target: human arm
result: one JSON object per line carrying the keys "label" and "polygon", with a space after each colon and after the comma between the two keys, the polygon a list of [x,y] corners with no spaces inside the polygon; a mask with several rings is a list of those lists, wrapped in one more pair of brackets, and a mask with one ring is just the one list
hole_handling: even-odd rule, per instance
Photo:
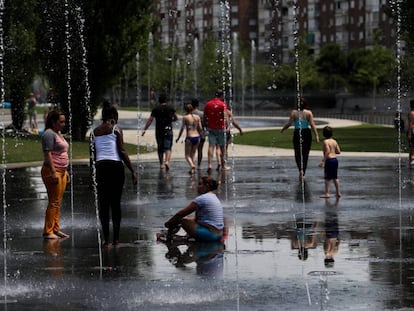
{"label": "human arm", "polygon": [[230,124],[231,121],[233,125],[239,132],[241,136],[242,134],[243,136],[243,131],[239,124],[238,123],[236,119],[233,115],[231,111],[227,109],[226,112],[227,112],[229,124]]}
{"label": "human arm", "polygon": [[293,124],[294,117],[294,113],[292,110],[289,117],[289,119],[286,124],[282,127],[281,132],[282,133],[287,129]]}
{"label": "human arm", "polygon": [[335,146],[335,152],[336,154],[340,154],[341,152],[340,147],[338,143],[336,143]]}
{"label": "human arm", "polygon": [[176,144],[178,142],[183,132],[185,125],[185,117],[183,117],[182,120],[182,122],[180,130],[178,136],[176,140]]}
{"label": "human arm", "polygon": [[126,166],[130,171],[132,176],[132,181],[135,186],[137,183],[137,174],[134,168],[133,167],[128,154],[124,146],[124,143],[122,131],[118,128],[115,131],[117,138],[117,140],[116,140],[118,152],[121,158]]}
{"label": "human arm", "polygon": [[322,150],[323,154],[323,158],[321,160],[319,164],[319,167],[324,167],[325,161],[328,157],[329,153],[329,146],[326,140],[324,140]]}
{"label": "human arm", "polygon": [[43,153],[44,160],[43,165],[49,168],[52,175],[53,181],[56,185],[58,182],[58,178],[56,174],[56,170],[53,163],[52,155],[52,151],[50,150],[44,150]]}
{"label": "human arm", "polygon": [[154,118],[152,115],[148,118],[148,119],[146,123],[142,132],[142,136],[144,136],[147,129],[148,129],[152,122]]}
{"label": "human arm", "polygon": [[200,135],[202,135],[203,132],[203,128],[200,116],[198,119],[197,130]]}
{"label": "human arm", "polygon": [[164,223],[165,227],[169,228],[173,228],[179,224],[184,217],[196,211],[197,207],[197,205],[195,202],[191,202],[188,206],[180,210],[166,222]]}
{"label": "human arm", "polygon": [[308,113],[309,111],[309,122],[314,133],[315,134],[316,142],[319,143],[319,137],[315,122],[314,119],[313,114],[309,109]]}
{"label": "human arm", "polygon": [[178,116],[176,112],[174,112],[172,119],[173,121],[177,121],[178,120]]}

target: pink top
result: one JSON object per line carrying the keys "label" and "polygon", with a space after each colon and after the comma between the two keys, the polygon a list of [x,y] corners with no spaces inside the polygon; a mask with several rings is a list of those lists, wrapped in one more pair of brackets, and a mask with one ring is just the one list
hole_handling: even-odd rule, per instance
{"label": "pink top", "polygon": [[66,170],[68,166],[68,153],[69,145],[65,139],[59,134],[55,133],[52,129],[47,129],[42,136],[43,151],[51,151],[52,162],[55,168],[59,170]]}

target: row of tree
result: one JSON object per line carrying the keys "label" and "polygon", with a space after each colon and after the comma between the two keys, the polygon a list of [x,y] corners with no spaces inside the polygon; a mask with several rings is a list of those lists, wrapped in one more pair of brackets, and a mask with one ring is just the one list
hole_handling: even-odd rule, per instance
{"label": "row of tree", "polygon": [[13,124],[16,129],[21,129],[24,121],[24,106],[26,97],[32,90],[34,79],[40,79],[46,87],[44,92],[48,92],[48,100],[57,105],[65,112],[71,115],[72,135],[74,140],[83,140],[90,125],[91,119],[107,90],[121,74],[123,66],[129,62],[139,50],[144,50],[146,43],[146,35],[150,30],[151,22],[152,2],[144,0],[124,1],[98,0],[94,1],[70,0],[6,0],[1,10],[2,41],[0,43],[3,59],[0,63],[3,67],[2,81],[4,81],[2,99],[12,103],[12,114]]}
{"label": "row of tree", "polygon": [[[113,1],[109,0],[5,0],[1,9],[0,53],[4,57],[0,61],[3,85],[1,98],[12,103],[13,125],[18,129],[22,128],[25,97],[31,90],[34,79],[42,80],[50,102],[59,104],[61,109],[71,115],[72,136],[74,140],[83,140],[91,123],[91,119],[109,88],[123,79],[127,80],[129,85],[140,83],[137,87],[142,90],[152,88],[169,92],[173,100],[187,96],[209,97],[218,86],[226,87],[225,77],[232,74],[231,87],[240,90],[253,90],[258,94],[266,90],[295,90],[298,69],[302,91],[347,89],[354,92],[375,92],[386,89],[392,89],[397,74],[401,75],[404,88],[411,89],[414,73],[414,60],[411,43],[414,39],[414,1],[400,0],[403,38],[407,44],[404,55],[399,64],[395,52],[377,44],[371,49],[355,50],[345,53],[335,44],[324,45],[318,56],[311,55],[305,43],[301,42],[298,49],[300,59],[298,68],[293,64],[282,64],[269,60],[253,62],[251,51],[239,51],[223,50],[223,42],[217,42],[217,34],[213,34],[198,47],[192,42],[181,51],[173,44],[167,48],[162,48],[160,38],[149,39],[151,33],[156,33],[158,21],[153,15],[152,1],[142,0]],[[398,63],[403,70],[397,72]]]}

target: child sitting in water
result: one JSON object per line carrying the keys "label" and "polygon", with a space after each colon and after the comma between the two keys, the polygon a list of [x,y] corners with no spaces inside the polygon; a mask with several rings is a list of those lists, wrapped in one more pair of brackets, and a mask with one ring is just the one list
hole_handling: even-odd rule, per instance
{"label": "child sitting in water", "polygon": [[336,140],[332,138],[333,134],[332,128],[326,125],[323,130],[323,135],[325,138],[323,142],[323,158],[320,163],[320,167],[324,167],[325,190],[325,194],[320,197],[329,198],[330,196],[330,181],[333,181],[336,189],[336,196],[338,199],[341,195],[339,188],[339,181],[337,176],[338,166],[338,161],[336,157],[337,154],[340,154],[340,148]]}

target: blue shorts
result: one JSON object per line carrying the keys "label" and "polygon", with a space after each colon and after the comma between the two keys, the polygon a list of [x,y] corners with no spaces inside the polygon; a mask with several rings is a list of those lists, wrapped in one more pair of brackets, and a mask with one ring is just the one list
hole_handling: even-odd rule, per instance
{"label": "blue shorts", "polygon": [[209,144],[219,145],[220,146],[224,146],[225,144],[225,130],[223,129],[210,129],[208,130],[209,132],[208,138],[209,140]]}
{"label": "blue shorts", "polygon": [[196,232],[196,240],[199,241],[211,242],[214,241],[220,241],[222,237],[222,234],[216,234],[212,232],[207,228],[203,226],[199,225],[197,225]]}
{"label": "blue shorts", "polygon": [[192,145],[195,145],[199,143],[200,141],[200,136],[195,136],[197,137],[187,137],[186,140],[187,141],[191,142]]}
{"label": "blue shorts", "polygon": [[331,158],[325,160],[324,177],[325,180],[330,180],[337,179],[338,166],[338,162],[337,158]]}

